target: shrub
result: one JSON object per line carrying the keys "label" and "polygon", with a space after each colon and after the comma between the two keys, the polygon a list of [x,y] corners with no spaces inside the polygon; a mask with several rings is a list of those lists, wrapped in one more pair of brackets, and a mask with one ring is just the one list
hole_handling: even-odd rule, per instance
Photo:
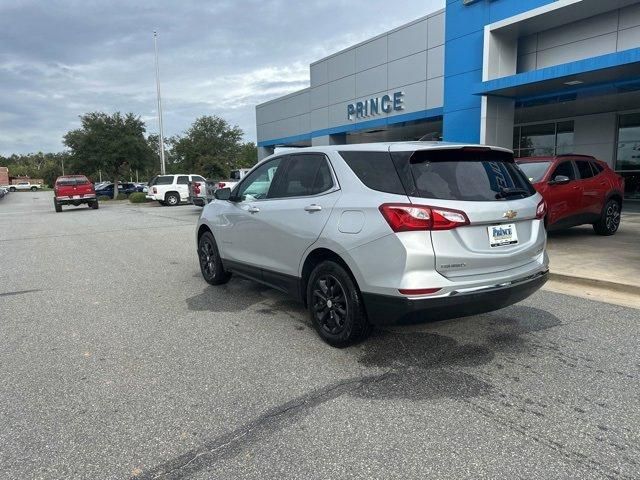
{"label": "shrub", "polygon": [[129,195],[129,201],[132,203],[143,203],[147,201],[146,194],[142,192],[135,192]]}
{"label": "shrub", "polygon": [[98,201],[108,201],[112,199],[110,196],[103,195],[99,195],[98,197]]}
{"label": "shrub", "polygon": [[116,200],[124,200],[128,199],[128,196],[126,194],[122,193],[118,193]]}

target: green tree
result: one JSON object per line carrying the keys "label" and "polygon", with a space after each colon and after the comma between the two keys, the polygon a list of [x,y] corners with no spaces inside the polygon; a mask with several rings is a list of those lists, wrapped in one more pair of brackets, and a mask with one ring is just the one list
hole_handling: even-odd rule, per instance
{"label": "green tree", "polygon": [[252,142],[246,142],[241,145],[240,150],[239,158],[237,166],[239,168],[249,168],[253,166],[257,163],[258,159],[258,153],[256,144]]}
{"label": "green tree", "polygon": [[153,153],[145,136],[145,123],[138,117],[131,113],[122,116],[119,112],[112,115],[100,112],[92,112],[81,116],[81,128],[68,132],[64,137],[64,144],[69,148],[75,169],[82,169],[86,172],[96,172],[101,171],[106,178],[111,178],[114,184],[114,199],[118,192],[117,188],[118,180],[136,169],[142,170],[150,165],[153,159]]}
{"label": "green tree", "polygon": [[225,120],[216,116],[202,116],[196,120],[183,136],[174,137],[170,140],[171,150],[171,171],[178,167],[185,173],[197,173],[214,178],[226,178],[231,170],[240,166],[242,154],[241,140],[244,132],[237,126],[232,126]]}

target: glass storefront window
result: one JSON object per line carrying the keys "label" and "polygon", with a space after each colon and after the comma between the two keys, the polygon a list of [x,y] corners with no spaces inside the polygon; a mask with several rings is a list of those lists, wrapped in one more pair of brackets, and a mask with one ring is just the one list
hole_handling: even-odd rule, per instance
{"label": "glass storefront window", "polygon": [[640,113],[634,113],[632,114],[620,115],[618,121],[618,140],[617,147],[616,166],[615,170],[625,178],[625,198],[640,199]]}
{"label": "glass storefront window", "polygon": [[561,122],[557,123],[556,144],[556,155],[563,154],[573,153],[574,143],[574,121],[568,121],[566,122]]}
{"label": "glass storefront window", "polygon": [[514,149],[516,157],[528,157],[551,156],[564,153],[571,153],[573,147],[574,125],[572,120],[564,122],[519,126],[514,128]]}

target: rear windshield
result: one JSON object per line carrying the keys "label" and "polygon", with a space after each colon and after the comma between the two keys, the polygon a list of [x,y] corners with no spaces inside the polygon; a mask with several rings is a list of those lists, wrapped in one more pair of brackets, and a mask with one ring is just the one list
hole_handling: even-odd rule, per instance
{"label": "rear windshield", "polygon": [[61,177],[57,179],[56,184],[60,186],[72,186],[85,184],[90,183],[88,179],[85,177]]}
{"label": "rear windshield", "polygon": [[149,183],[149,186],[160,185],[169,185],[173,184],[174,176],[170,175],[167,175],[163,176],[157,176],[152,179]]}
{"label": "rear windshield", "polygon": [[445,149],[393,153],[394,161],[401,176],[408,185],[407,191],[410,195],[425,198],[467,201],[491,201],[524,198],[534,195],[535,191],[520,169],[514,164],[512,154],[488,149]]}
{"label": "rear windshield", "polygon": [[546,161],[541,161],[539,162],[528,162],[518,163],[518,165],[530,182],[535,183],[539,182],[544,176],[551,163],[552,162]]}

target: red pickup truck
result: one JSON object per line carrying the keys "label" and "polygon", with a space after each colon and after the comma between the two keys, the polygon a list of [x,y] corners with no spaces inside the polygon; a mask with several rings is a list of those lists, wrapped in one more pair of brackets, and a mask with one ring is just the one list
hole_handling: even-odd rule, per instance
{"label": "red pickup truck", "polygon": [[84,203],[89,205],[92,209],[98,209],[99,205],[93,185],[85,175],[65,175],[57,178],[54,187],[54,206],[56,212],[62,212],[62,205],[71,205],[78,206]]}

